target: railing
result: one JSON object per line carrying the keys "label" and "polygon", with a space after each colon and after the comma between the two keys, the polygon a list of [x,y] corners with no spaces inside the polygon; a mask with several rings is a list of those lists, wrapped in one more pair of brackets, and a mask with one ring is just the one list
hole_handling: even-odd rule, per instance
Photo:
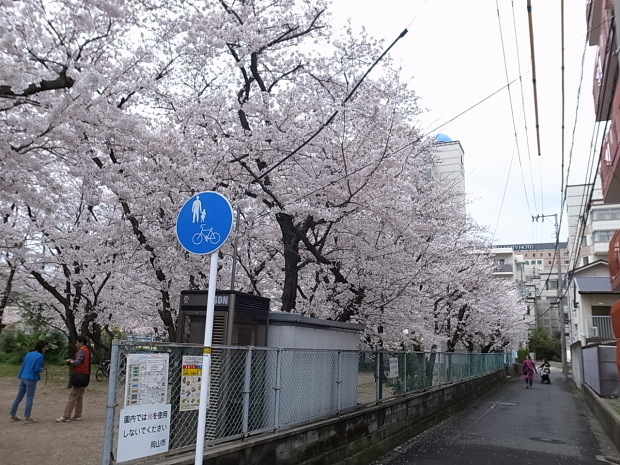
{"label": "railing", "polygon": [[513,271],[513,265],[511,264],[504,264],[502,265],[495,265],[493,269],[493,272],[498,273],[512,273]]}
{"label": "railing", "polygon": [[595,316],[593,317],[585,318],[585,334],[586,340],[606,340],[615,339],[610,316]]}
{"label": "railing", "polygon": [[[337,415],[343,411],[363,405],[372,405],[381,400],[503,370],[508,362],[505,353],[490,354],[399,352],[377,352],[217,346],[213,348],[205,444],[210,445],[279,429],[311,420]],[[158,421],[162,418],[167,422],[156,425],[158,433],[163,428],[170,433],[164,440],[154,437],[145,444],[144,451],[165,441],[165,453],[169,454],[195,448],[198,425],[198,382],[202,374],[202,346],[186,344],[115,342],[112,351],[102,464],[119,463],[136,457],[123,458],[119,445],[131,440],[131,448],[139,450],[131,434],[153,431],[155,427],[141,411],[146,407]],[[145,423],[126,426],[128,419]]]}

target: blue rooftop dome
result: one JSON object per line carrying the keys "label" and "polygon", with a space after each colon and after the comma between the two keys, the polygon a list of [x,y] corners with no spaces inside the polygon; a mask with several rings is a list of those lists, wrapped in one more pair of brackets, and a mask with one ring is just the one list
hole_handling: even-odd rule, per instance
{"label": "blue rooftop dome", "polygon": [[451,142],[452,140],[450,137],[445,134],[441,133],[439,134],[437,134],[434,139],[434,142],[441,142],[439,143],[447,142]]}

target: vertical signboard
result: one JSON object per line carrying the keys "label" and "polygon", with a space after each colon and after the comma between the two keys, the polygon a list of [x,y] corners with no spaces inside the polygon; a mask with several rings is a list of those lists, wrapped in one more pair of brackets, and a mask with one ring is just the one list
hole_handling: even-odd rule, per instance
{"label": "vertical signboard", "polygon": [[183,411],[198,410],[200,403],[201,384],[203,356],[190,356],[184,355],[182,358],[180,405],[179,410]]}

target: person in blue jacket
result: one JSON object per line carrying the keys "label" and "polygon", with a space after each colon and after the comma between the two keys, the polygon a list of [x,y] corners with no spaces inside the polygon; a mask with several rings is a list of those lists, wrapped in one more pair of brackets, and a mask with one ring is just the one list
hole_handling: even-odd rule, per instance
{"label": "person in blue jacket", "polygon": [[43,353],[48,347],[48,342],[41,340],[35,344],[34,350],[27,353],[23,361],[18,377],[20,380],[18,392],[10,410],[10,421],[22,421],[17,415],[17,409],[25,394],[26,398],[24,414],[26,422],[35,422],[31,417],[31,412],[37,383],[40,379],[40,374],[43,370],[43,361],[44,363]]}

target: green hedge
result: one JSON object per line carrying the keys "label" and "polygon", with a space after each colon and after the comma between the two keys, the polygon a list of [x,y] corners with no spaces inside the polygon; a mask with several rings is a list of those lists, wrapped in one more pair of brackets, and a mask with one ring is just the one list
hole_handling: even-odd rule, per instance
{"label": "green hedge", "polygon": [[46,331],[40,332],[39,331],[30,333],[14,327],[7,327],[0,334],[0,363],[6,363],[16,365],[20,365],[26,353],[34,349],[36,342],[43,339],[49,343],[49,348],[45,353],[45,360],[47,364],[63,364],[66,357],[67,349],[67,340],[66,336],[59,332]]}

